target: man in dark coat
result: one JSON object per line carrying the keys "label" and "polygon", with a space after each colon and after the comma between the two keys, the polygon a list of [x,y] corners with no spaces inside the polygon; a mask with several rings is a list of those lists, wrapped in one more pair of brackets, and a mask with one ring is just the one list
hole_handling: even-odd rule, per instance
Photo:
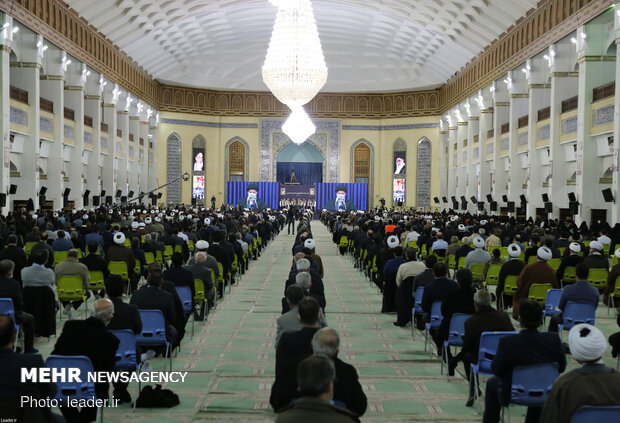
{"label": "man in dark coat", "polygon": [[[220,244],[223,239],[224,235],[223,231],[218,231],[213,234],[213,241],[210,245],[208,250],[208,254],[214,257],[217,261],[217,262],[222,264],[223,273],[222,277],[225,278],[231,273],[232,269],[232,262],[231,262],[228,250]],[[218,292],[220,299],[223,294],[223,283],[218,283]]]}
{"label": "man in dark coat", "polygon": [[347,187],[344,185],[340,185],[335,188],[336,197],[327,201],[324,208],[331,211],[345,210],[346,211],[357,211],[357,209],[353,202],[347,199],[346,200],[347,191]]}
{"label": "man in dark coat", "polygon": [[482,290],[474,293],[474,306],[476,311],[474,315],[467,320],[464,327],[463,346],[461,352],[450,361],[449,366],[455,368],[461,356],[463,362],[466,374],[470,381],[470,392],[467,406],[473,405],[474,401],[474,388],[473,379],[470,374],[470,367],[472,363],[477,363],[478,361],[480,339],[483,332],[507,331],[515,331],[509,315],[502,311],[497,311],[491,307],[492,299],[491,295],[487,290]]}
{"label": "man in dark coat", "polygon": [[[106,326],[113,316],[114,310],[114,304],[108,299],[97,299],[94,305],[95,314],[86,320],[70,320],[66,322],[53,350],[52,354],[59,355],[83,355],[89,357],[95,372],[110,372],[114,370],[115,364],[115,355],[120,342],[115,336],[107,331]],[[97,407],[84,407],[79,411],[73,407],[62,407],[61,412],[69,422],[78,421],[94,422],[97,412]],[[98,399],[108,399],[109,384],[105,382],[95,384],[95,391]]]}
{"label": "man in dark coat", "polygon": [[433,273],[435,277],[434,281],[430,284],[426,286],[423,293],[423,297],[421,305],[424,312],[427,316],[426,322],[430,319],[431,310],[433,302],[439,301],[443,301],[447,292],[459,288],[458,284],[454,281],[447,278],[447,267],[445,263],[436,263],[433,268]]}
{"label": "man in dark coat", "polygon": [[136,288],[138,280],[134,272],[135,264],[135,258],[130,248],[124,246],[125,236],[122,232],[116,232],[113,238],[113,244],[109,246],[106,252],[106,261],[108,264],[113,261],[122,261],[126,263],[128,271],[129,278],[132,285],[132,292]]}
{"label": "man in dark coat", "polygon": [[525,266],[517,279],[517,289],[513,297],[513,318],[518,318],[518,308],[521,301],[528,297],[530,287],[535,283],[547,283],[551,284],[553,288],[558,288],[559,284],[557,280],[555,272],[546,262],[552,258],[552,254],[549,248],[545,247],[540,247],[537,252],[536,262]]}
{"label": "man in dark coat", "polygon": [[[533,300],[523,300],[518,308],[520,325],[525,328],[519,334],[503,337],[499,342],[496,355],[492,363],[492,370],[495,376],[488,379],[485,396],[485,406],[483,422],[488,423],[495,423],[499,422],[501,406],[509,404],[510,400],[512,373],[516,366],[543,363],[557,363],[559,372],[562,373],[566,367],[566,356],[560,339],[557,333],[541,332],[537,330],[541,323],[542,307],[539,303]],[[538,422],[542,409],[538,407],[528,407],[525,423]]]}
{"label": "man in dark coat", "polygon": [[48,242],[48,232],[41,232],[41,240],[36,244],[32,246],[30,253],[30,259],[28,263],[33,264],[31,259],[38,251],[43,250],[47,251],[47,260],[44,266],[48,268],[53,268],[54,259],[53,250],[51,246]]}
{"label": "man in dark coat", "polygon": [[0,260],[0,298],[8,298],[12,300],[14,309],[14,313],[17,323],[23,326],[24,336],[24,347],[26,353],[36,353],[39,351],[33,347],[34,343],[34,316],[24,311],[24,303],[21,289],[18,282],[13,278],[14,264],[10,259]]}
{"label": "man in dark coat", "polygon": [[11,260],[14,264],[14,271],[13,271],[15,280],[21,283],[21,270],[28,265],[28,257],[25,252],[23,248],[17,246],[17,236],[14,234],[12,234],[7,237],[7,245],[4,249],[0,250],[0,260],[6,259]]}
{"label": "man in dark coat", "polygon": [[583,257],[578,254],[581,252],[581,247],[579,243],[573,242],[569,245],[568,249],[570,252],[570,254],[565,255],[562,259],[560,264],[556,272],[557,278],[559,282],[563,280],[565,271],[567,267],[575,267],[583,261]]}
{"label": "man in dark coat", "polygon": [[248,208],[254,210],[262,210],[268,207],[266,203],[262,199],[258,198],[258,194],[259,188],[258,184],[249,184],[247,187],[247,197],[243,198],[243,197],[238,200],[237,205],[242,208]]}
{"label": "man in dark coat", "polygon": [[49,408],[45,407],[37,407],[21,406],[21,396],[31,397],[35,399],[53,398],[56,392],[56,387],[54,383],[30,382],[22,382],[21,377],[22,369],[28,369],[45,368],[45,364],[40,354],[20,354],[13,351],[16,338],[16,333],[13,320],[8,315],[0,315],[0,360],[1,364],[0,369],[0,410],[2,410],[2,416],[6,421],[27,422],[39,422],[44,423],[57,421]]}
{"label": "man in dark coat", "polygon": [[[334,385],[333,401],[341,404],[354,414],[360,416],[365,413],[367,406],[367,399],[359,382],[357,371],[352,365],[345,363],[337,357],[339,350],[340,340],[337,332],[330,328],[323,328],[314,334],[312,341],[312,347],[313,353],[328,357],[332,360],[336,371],[336,378]],[[298,363],[303,359],[299,359],[286,366],[286,371],[274,382],[270,402],[276,412],[283,407],[287,406],[291,401],[297,397],[298,387],[295,375]]]}
{"label": "man in dark coat", "polygon": [[516,276],[518,277],[525,266],[525,263],[519,259],[521,252],[520,248],[516,243],[508,246],[509,259],[501,266],[498,278],[498,284],[496,289],[497,303],[497,309],[500,310],[503,303],[504,309],[509,307],[512,305],[513,295],[509,295],[503,294],[505,286],[505,281],[508,276]]}

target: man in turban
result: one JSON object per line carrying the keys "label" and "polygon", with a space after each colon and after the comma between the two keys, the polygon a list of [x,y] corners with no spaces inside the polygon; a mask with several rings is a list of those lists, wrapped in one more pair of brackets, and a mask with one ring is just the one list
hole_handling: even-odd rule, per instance
{"label": "man in turban", "polygon": [[578,324],[571,329],[568,336],[568,341],[571,355],[583,366],[564,375],[557,379],[545,403],[540,420],[542,422],[569,423],[575,411],[582,405],[603,406],[620,405],[620,374],[604,364],[601,359],[607,348],[606,339],[599,329],[589,324]]}

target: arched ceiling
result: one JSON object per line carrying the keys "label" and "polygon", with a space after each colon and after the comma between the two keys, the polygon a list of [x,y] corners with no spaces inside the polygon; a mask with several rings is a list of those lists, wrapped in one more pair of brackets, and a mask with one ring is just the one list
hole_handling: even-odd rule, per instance
{"label": "arched ceiling", "polygon": [[[381,92],[438,87],[535,5],[537,0],[312,0],[322,44],[330,76],[322,92]],[[268,0],[66,0],[68,5],[110,39],[156,79],[170,84],[217,89],[266,91],[260,72],[270,39],[277,10]]]}

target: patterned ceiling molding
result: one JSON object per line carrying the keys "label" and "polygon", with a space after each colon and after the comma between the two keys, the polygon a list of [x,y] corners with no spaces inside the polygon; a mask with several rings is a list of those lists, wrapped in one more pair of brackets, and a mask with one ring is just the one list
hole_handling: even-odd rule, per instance
{"label": "patterned ceiling molding", "polygon": [[195,121],[176,119],[160,118],[160,123],[177,125],[188,126],[193,126],[215,128],[221,128],[244,129],[257,129],[259,124],[251,123],[229,123],[207,122]]}
{"label": "patterned ceiling molding", "polygon": [[527,15],[507,30],[504,34],[494,41],[481,53],[442,86],[440,92],[441,113],[447,111],[486,86],[523,62],[569,34],[577,28],[594,18],[615,4],[615,0],[542,0],[536,9],[529,11]]}
{"label": "patterned ceiling molding", "polygon": [[[439,113],[438,96],[439,90],[383,94],[320,93],[303,108],[314,118],[379,118],[402,117],[435,116]],[[290,115],[290,110],[276,99],[270,92],[253,92],[217,91],[186,87],[162,86],[162,95],[160,101],[160,111],[206,114],[207,115],[234,116],[283,117]]]}
{"label": "patterned ceiling molding", "polygon": [[415,124],[393,125],[343,125],[342,130],[380,131],[393,130],[399,130],[422,129],[428,129],[439,128],[439,123],[426,123],[422,124]]}
{"label": "patterned ceiling molding", "polygon": [[[305,108],[313,118],[371,118],[435,116],[443,113],[549,46],[614,5],[616,0],[541,0],[538,7],[532,10],[491,44],[438,90],[382,94],[320,94]],[[151,77],[135,62],[61,0],[0,0],[0,9],[90,67],[161,111],[182,112],[212,115],[279,117],[288,115],[288,110],[269,93],[252,92],[248,93],[222,92],[162,85]]]}

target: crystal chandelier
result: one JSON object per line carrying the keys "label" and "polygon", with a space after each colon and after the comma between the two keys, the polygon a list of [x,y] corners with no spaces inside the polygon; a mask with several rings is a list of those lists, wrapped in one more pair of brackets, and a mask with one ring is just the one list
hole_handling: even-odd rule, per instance
{"label": "crystal chandelier", "polygon": [[287,105],[293,112],[283,127],[283,131],[296,143],[301,144],[317,130],[302,106],[313,99],[326,82],[328,73],[323,54],[312,7],[310,0],[270,0],[271,3],[278,7],[278,11],[270,43],[262,70],[263,81],[278,100]]}

